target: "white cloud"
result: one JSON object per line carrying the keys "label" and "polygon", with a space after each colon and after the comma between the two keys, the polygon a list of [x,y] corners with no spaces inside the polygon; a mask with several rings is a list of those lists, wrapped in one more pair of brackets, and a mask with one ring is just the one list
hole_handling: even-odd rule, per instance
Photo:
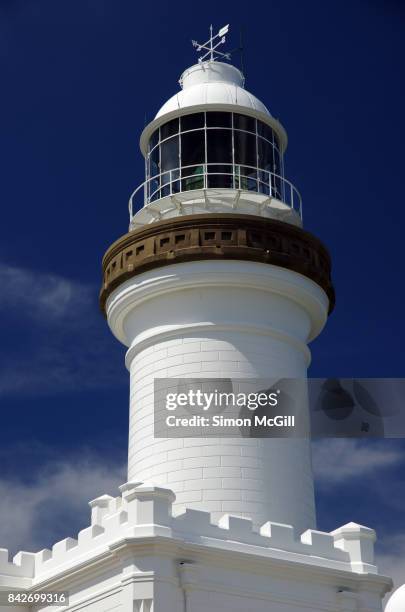
{"label": "white cloud", "polygon": [[14,553],[21,549],[35,551],[48,547],[60,539],[76,536],[77,531],[89,525],[90,515],[88,501],[105,493],[115,496],[119,494],[117,487],[125,481],[125,466],[115,464],[110,460],[103,460],[85,453],[79,459],[62,462],[50,462],[40,472],[34,482],[27,484],[11,479],[0,479],[0,547],[7,548]]}
{"label": "white cloud", "polygon": [[0,310],[11,308],[21,313],[24,318],[29,317],[44,319],[48,324],[54,320],[59,320],[66,317],[70,320],[75,313],[78,317],[83,310],[88,310],[92,301],[93,288],[72,280],[51,274],[35,272],[31,270],[0,264],[0,282],[2,289],[0,296]]}
{"label": "white cloud", "polygon": [[1,322],[6,335],[8,327],[13,329],[13,337],[9,340],[7,350],[2,352],[0,367],[0,395],[45,394],[84,389],[106,387],[124,383],[126,378],[123,362],[123,350],[111,335],[98,309],[96,298],[97,288],[58,276],[0,264],[0,282],[2,289],[0,296],[0,308]]}
{"label": "white cloud", "polygon": [[398,464],[404,460],[404,455],[402,450],[386,440],[377,442],[352,439],[337,439],[331,438],[318,441],[313,444],[313,464],[315,475],[319,483],[324,486],[329,485],[333,486],[348,480],[360,477],[388,467]]}

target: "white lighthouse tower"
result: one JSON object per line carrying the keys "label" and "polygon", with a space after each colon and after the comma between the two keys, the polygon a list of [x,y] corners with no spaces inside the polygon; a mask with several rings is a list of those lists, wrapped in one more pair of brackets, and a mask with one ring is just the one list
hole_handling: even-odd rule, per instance
{"label": "white lighthouse tower", "polygon": [[130,202],[130,232],[111,246],[103,259],[104,281],[101,301],[113,334],[128,347],[126,363],[131,375],[128,480],[133,481],[153,480],[157,484],[170,487],[176,494],[175,508],[192,508],[209,512],[216,520],[225,512],[252,519],[256,527],[268,520],[291,524],[300,532],[316,526],[309,440],[235,439],[155,439],[153,380],[158,377],[200,378],[273,377],[305,378],[311,355],[306,344],[322,330],[334,302],[329,255],[318,239],[302,229],[300,194],[284,176],[283,156],[287,143],[286,131],[257,98],[243,88],[244,77],[236,67],[214,59],[213,38],[204,45],[210,58],[187,69],[180,78],[181,91],[167,101],[141,135],[141,148],[146,160],[147,181],[134,192]]}
{"label": "white lighthouse tower", "polygon": [[[0,589],[19,588],[31,593],[48,590],[69,592],[69,603],[60,610],[147,612],[200,612],[207,610],[271,612],[376,612],[382,610],[381,599],[390,587],[390,580],[378,574],[373,555],[374,530],[352,523],[328,533],[317,531],[309,439],[186,437],[163,438],[156,436],[154,418],[154,383],[156,379],[245,379],[292,378],[305,380],[310,358],[308,343],[320,333],[334,305],[330,257],[319,239],[303,229],[301,196],[284,175],[283,156],[288,142],[285,130],[262,103],[244,88],[244,76],[219,49],[228,30],[227,25],[203,44],[195,43],[200,60],[180,76],[180,91],[167,101],[141,135],[141,149],[146,161],[146,180],[130,197],[130,231],[110,246],[103,259],[103,283],[99,302],[114,335],[127,347],[126,364],[130,374],[130,405],[128,479],[117,498],[105,495],[91,502],[92,526],[40,553],[21,553],[12,561],[0,558]],[[304,398],[300,410],[303,415],[309,410]]]}

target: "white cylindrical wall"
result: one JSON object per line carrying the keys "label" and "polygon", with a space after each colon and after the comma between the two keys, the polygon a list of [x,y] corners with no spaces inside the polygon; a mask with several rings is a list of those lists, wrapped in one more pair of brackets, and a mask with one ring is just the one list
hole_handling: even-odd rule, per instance
{"label": "white cylindrical wall", "polygon": [[[186,507],[212,512],[215,520],[226,512],[251,518],[257,527],[269,520],[295,525],[298,533],[315,526],[314,492],[309,441],[304,439],[188,438],[156,439],[153,434],[154,409],[153,382],[155,378],[257,378],[282,377],[306,378],[309,355],[305,342],[319,331],[326,317],[327,300],[322,290],[313,282],[298,274],[273,266],[251,262],[220,261],[177,264],[142,274],[126,282],[112,294],[107,307],[109,321],[114,333],[130,347],[127,358],[131,381],[128,480],[151,481],[170,487],[176,494],[175,506],[180,511]],[[307,404],[300,408],[307,412]]]}

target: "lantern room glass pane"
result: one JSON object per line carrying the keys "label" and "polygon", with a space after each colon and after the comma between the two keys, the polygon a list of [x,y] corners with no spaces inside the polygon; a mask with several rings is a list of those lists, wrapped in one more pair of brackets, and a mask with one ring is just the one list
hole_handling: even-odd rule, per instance
{"label": "lantern room glass pane", "polygon": [[282,182],[280,177],[273,175],[271,177],[271,193],[272,197],[277,198],[275,199],[283,200],[282,193]]}
{"label": "lantern room glass pane", "polygon": [[257,172],[255,169],[251,169],[244,166],[235,165],[235,187],[239,189],[247,190],[252,191],[258,191],[258,179]]}
{"label": "lantern room glass pane", "polygon": [[221,127],[223,128],[232,126],[232,117],[231,113],[223,112],[206,112],[206,119],[207,127]]}
{"label": "lantern room glass pane", "polygon": [[256,120],[252,117],[247,116],[234,113],[234,129],[242,130],[251,132],[256,133]]}
{"label": "lantern room glass pane", "polygon": [[183,133],[181,136],[181,167],[204,163],[205,163],[205,139],[204,130],[198,130],[193,132]]}
{"label": "lantern room glass pane", "polygon": [[257,122],[258,130],[258,135],[263,137],[267,139],[268,141],[273,142],[273,139],[274,133],[271,127],[267,125],[260,121]]}
{"label": "lantern room glass pane", "polygon": [[259,170],[258,173],[258,189],[259,193],[264,193],[262,194],[270,195],[270,188],[272,177],[271,179],[272,175],[269,171]]}
{"label": "lantern room glass pane", "polygon": [[207,161],[211,163],[219,163],[223,164],[232,163],[232,134],[231,130],[225,130],[218,129],[214,130],[207,130]]}
{"label": "lantern room glass pane", "polygon": [[213,165],[208,165],[208,172],[207,183],[209,188],[233,188],[234,183],[233,170],[233,165],[219,165],[215,164]]}
{"label": "lantern room glass pane", "polygon": [[274,155],[273,162],[273,170],[276,174],[281,175],[282,173],[282,169],[281,158],[280,154],[276,148],[274,148],[273,151],[273,157]]}
{"label": "lantern room glass pane", "polygon": [[204,188],[204,183],[205,165],[198,165],[187,168],[182,168],[182,179],[181,183],[182,191],[186,191],[191,190],[200,189]]}
{"label": "lantern room glass pane", "polygon": [[158,163],[157,163],[151,159],[150,158],[149,169],[149,176],[151,177],[155,176],[159,174],[159,167]]}
{"label": "lantern room glass pane", "polygon": [[160,160],[160,151],[159,147],[156,147],[152,152],[150,155],[149,160],[149,176],[154,176],[160,172],[159,168]]}
{"label": "lantern room glass pane", "polygon": [[180,120],[181,122],[181,132],[202,128],[204,127],[205,120],[203,111],[200,113],[196,113],[188,115],[182,116]]}
{"label": "lantern room glass pane", "polygon": [[274,171],[273,154],[273,145],[259,136],[258,141],[258,167],[265,170]]}
{"label": "lantern room glass pane", "polygon": [[179,119],[175,118],[160,127],[160,139],[161,141],[179,132]]}
{"label": "lantern room glass pane", "polygon": [[149,182],[149,186],[148,195],[150,201],[154,201],[160,197],[160,180],[158,179],[154,179]]}
{"label": "lantern room glass pane", "polygon": [[234,131],[234,140],[235,162],[237,164],[252,166],[257,167],[257,161],[256,136],[248,133],[239,131]]}
{"label": "lantern room glass pane", "polygon": [[179,137],[175,136],[166,141],[161,144],[161,172],[165,172],[177,168],[179,165]]}
{"label": "lantern room glass pane", "polygon": [[149,142],[149,149],[150,151],[158,144],[159,140],[159,129],[157,129],[152,135]]}

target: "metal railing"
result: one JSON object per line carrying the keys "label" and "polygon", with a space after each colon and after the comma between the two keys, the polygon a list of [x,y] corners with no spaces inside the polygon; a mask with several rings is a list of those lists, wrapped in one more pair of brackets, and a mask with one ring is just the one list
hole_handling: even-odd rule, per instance
{"label": "metal railing", "polygon": [[159,199],[190,191],[225,188],[262,194],[280,201],[298,213],[302,219],[302,199],[299,192],[292,183],[283,177],[270,171],[251,166],[244,165],[215,163],[199,164],[179,167],[156,175],[148,179],[134,190],[129,199],[129,211],[131,221],[135,212],[141,208],[140,202],[137,206],[135,201],[143,194],[143,206],[146,207]]}

